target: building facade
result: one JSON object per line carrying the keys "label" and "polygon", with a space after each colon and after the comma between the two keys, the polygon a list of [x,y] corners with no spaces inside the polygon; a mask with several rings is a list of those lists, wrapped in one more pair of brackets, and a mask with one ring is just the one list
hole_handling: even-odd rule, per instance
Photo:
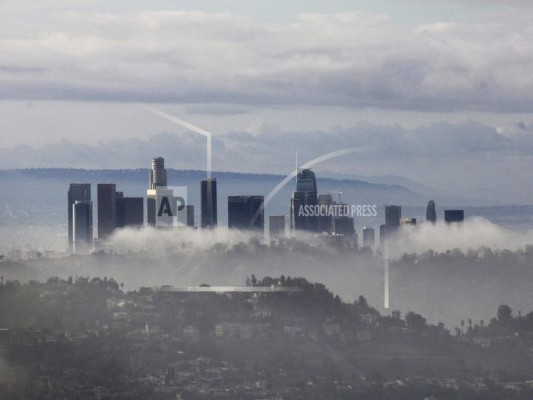
{"label": "building facade", "polygon": [[91,183],[71,183],[69,187],[68,194],[68,206],[67,210],[68,220],[68,237],[69,251],[72,252],[73,250],[73,243],[74,239],[73,234],[73,206],[76,201],[84,202],[87,201],[91,201]]}
{"label": "building facade", "polygon": [[217,185],[216,178],[204,178],[201,183],[201,228],[212,228],[216,227],[217,223]]}
{"label": "building facade", "polygon": [[75,254],[86,254],[92,249],[93,243],[93,224],[92,201],[75,201],[72,207],[72,213],[73,221],[72,230],[73,244],[72,249]]}
{"label": "building facade", "polygon": [[[264,196],[228,196],[228,228],[233,229],[243,229],[241,230],[251,229],[264,230],[264,210],[261,209],[264,200]],[[254,219],[257,213],[257,217]]]}

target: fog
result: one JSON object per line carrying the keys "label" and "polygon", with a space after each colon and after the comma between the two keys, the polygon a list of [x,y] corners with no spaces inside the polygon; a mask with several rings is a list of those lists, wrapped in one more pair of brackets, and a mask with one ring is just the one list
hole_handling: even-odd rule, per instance
{"label": "fog", "polygon": [[390,244],[391,258],[398,258],[404,253],[415,253],[419,254],[431,250],[439,252],[454,249],[465,251],[482,247],[488,247],[494,250],[499,249],[515,250],[533,243],[533,230],[524,231],[514,231],[500,227],[481,217],[469,218],[464,224],[447,224],[442,221],[435,224],[424,223],[418,226],[407,225],[402,227],[401,233],[395,241]]}
{"label": "fog", "polygon": [[423,224],[417,227],[403,226],[398,239],[390,244],[391,269],[390,280],[390,309],[384,310],[384,261],[380,250],[321,247],[313,235],[300,234],[273,244],[265,244],[262,235],[219,227],[211,230],[160,230],[149,227],[120,230],[110,238],[109,246],[88,256],[73,256],[56,259],[40,259],[17,263],[0,263],[4,279],[45,280],[51,276],[66,277],[70,276],[111,277],[124,285],[124,290],[135,290],[142,286],[158,287],[162,285],[184,286],[205,284],[214,285],[244,285],[247,277],[282,276],[302,276],[312,281],[324,283],[331,291],[341,296],[344,301],[352,301],[362,295],[380,311],[387,314],[396,309],[402,312],[415,311],[422,314],[432,323],[443,321],[451,329],[462,319],[471,318],[477,321],[492,318],[499,304],[508,304],[515,310],[532,311],[533,296],[533,231],[522,233],[506,230],[481,218],[472,218],[461,225]]}

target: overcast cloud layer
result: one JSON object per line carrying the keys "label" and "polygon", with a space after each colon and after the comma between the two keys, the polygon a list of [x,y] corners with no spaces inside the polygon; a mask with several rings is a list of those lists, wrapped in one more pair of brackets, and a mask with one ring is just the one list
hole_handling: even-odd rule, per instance
{"label": "overcast cloud layer", "polygon": [[[294,168],[296,150],[301,164],[328,153],[351,148],[360,148],[364,150],[319,164],[313,168],[319,176],[342,177],[348,175],[400,175],[447,193],[511,204],[529,204],[533,194],[533,189],[530,184],[533,165],[533,126],[520,122],[512,129],[502,132],[491,126],[475,122],[453,123],[442,122],[415,129],[407,129],[399,126],[364,123],[348,128],[337,128],[330,131],[311,131],[287,132],[272,123],[257,123],[247,131],[233,132],[213,137],[213,167],[215,171],[228,171],[287,174]],[[163,132],[141,139],[110,139],[94,145],[86,145],[66,140],[39,147],[24,145],[0,149],[0,168],[56,167],[97,169],[148,168],[153,155],[165,156],[167,168],[205,170],[206,141],[204,137],[184,131],[179,133]]]}
{"label": "overcast cloud layer", "polygon": [[333,14],[303,14],[291,22],[265,23],[237,14],[175,11],[165,11],[104,14],[97,13],[65,12],[54,14],[52,21],[35,32],[18,35],[4,31],[0,41],[0,96],[4,99],[49,99],[260,104],[306,104],[360,106],[413,110],[485,110],[501,112],[529,111],[533,105],[533,77],[530,72],[533,56],[533,31],[530,14],[518,8],[487,15],[468,22],[405,26],[384,15],[359,12],[345,12]]}

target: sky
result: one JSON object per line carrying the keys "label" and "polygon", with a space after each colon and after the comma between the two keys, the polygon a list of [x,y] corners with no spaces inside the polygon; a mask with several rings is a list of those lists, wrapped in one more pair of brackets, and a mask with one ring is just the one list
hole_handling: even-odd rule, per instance
{"label": "sky", "polygon": [[2,2],[0,21],[0,168],[31,167],[121,168],[148,167],[152,156],[163,155],[171,168],[205,169],[205,139],[148,111],[146,103],[213,133],[213,169],[289,174],[297,151],[302,162],[346,147],[369,146],[369,152],[335,160],[314,168],[317,173],[403,176],[437,190],[495,198],[516,204],[532,203],[531,172],[533,165],[533,5],[527,0],[469,0],[267,1],[242,0],[196,1],[106,1],[22,0]]}

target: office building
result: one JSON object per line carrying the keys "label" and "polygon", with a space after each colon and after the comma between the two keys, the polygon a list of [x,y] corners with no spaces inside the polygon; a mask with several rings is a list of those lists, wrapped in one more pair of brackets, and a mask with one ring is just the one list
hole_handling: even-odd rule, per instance
{"label": "office building", "polygon": [[130,227],[142,226],[144,222],[144,199],[141,197],[124,197],[117,194],[116,201],[116,214],[117,228]]}
{"label": "office building", "polygon": [[426,220],[427,222],[436,223],[437,218],[436,215],[436,211],[435,202],[434,200],[430,200],[427,205],[426,214]]}
{"label": "office building", "polygon": [[373,247],[375,243],[375,231],[373,228],[364,226],[363,231],[363,246],[366,247]]}
{"label": "office building", "polygon": [[342,234],[322,232],[315,235],[321,245],[325,246],[338,247],[345,247],[347,243],[347,238]]}
{"label": "office building", "polygon": [[390,236],[396,233],[400,226],[401,214],[401,206],[391,205],[389,206],[385,206],[385,224],[383,225],[383,229],[380,225],[380,243],[382,243]]}
{"label": "office building", "polygon": [[187,205],[186,208],[186,217],[187,215],[186,223],[187,227],[194,227],[194,205]]}
{"label": "office building", "polygon": [[385,243],[387,238],[387,228],[385,224],[381,224],[379,228],[380,234],[380,244],[382,247]]}
{"label": "office building", "polygon": [[[329,233],[333,232],[333,215],[320,215],[318,218],[318,228],[319,232],[329,232]],[[326,194],[324,195],[318,195],[318,205],[321,207],[328,207],[334,204],[332,194]]]}
{"label": "office building", "polygon": [[[260,210],[264,200],[264,196],[228,196],[228,227],[231,229],[242,229],[240,230],[253,229],[264,230],[264,210]],[[258,215],[254,222],[254,216],[259,212]]]}
{"label": "office building", "polygon": [[150,225],[160,227],[168,227],[177,225],[177,215],[174,215],[176,211],[174,205],[174,195],[173,190],[168,188],[165,186],[156,186],[155,189],[147,189],[147,223]]}
{"label": "office building", "polygon": [[[173,204],[169,199],[173,200],[173,191],[167,188],[167,172],[164,165],[164,157],[153,157],[149,177],[149,187],[147,191],[147,201],[146,205],[147,213],[147,224],[154,226],[172,226],[174,222],[173,208]],[[162,204],[164,197],[167,200]]]}
{"label": "office building", "polygon": [[464,221],[464,210],[455,209],[453,210],[445,210],[445,222],[448,223],[460,223]]}
{"label": "office building", "polygon": [[409,225],[416,226],[417,224],[417,219],[413,217],[409,217],[407,218],[401,218],[400,221],[400,225]]}
{"label": "office building", "polygon": [[281,216],[277,215],[279,216],[269,216],[269,236],[270,240],[274,240],[281,237],[285,237],[285,227],[286,223],[285,220],[285,216],[281,215]]}
{"label": "office building", "polygon": [[155,189],[160,186],[165,187],[167,186],[167,172],[164,166],[164,157],[156,157],[152,159],[152,166],[150,171],[149,180],[149,189]]}
{"label": "office building", "polygon": [[98,239],[103,240],[107,239],[113,232],[117,225],[116,196],[116,185],[112,183],[97,184],[97,203]]}
{"label": "office building", "polygon": [[309,207],[318,205],[316,180],[314,172],[308,169],[302,169],[297,175],[297,181],[296,190],[291,196],[291,204],[290,208],[291,222],[290,226],[292,230],[304,230],[314,232],[318,231],[319,225],[319,217],[310,215],[308,206]]}
{"label": "office building", "polygon": [[204,178],[201,183],[201,228],[212,228],[216,227],[217,223],[217,185],[216,178]]}
{"label": "office building", "polygon": [[93,245],[93,224],[92,205],[92,201],[88,200],[89,201],[75,201],[72,207],[72,251],[77,254],[85,254],[90,251]]}
{"label": "office building", "polygon": [[343,235],[345,242],[352,244],[357,244],[357,237],[356,232],[354,226],[354,217],[341,216],[343,217],[336,217],[333,219],[334,229],[334,233],[337,235]]}
{"label": "office building", "polygon": [[71,183],[69,187],[68,194],[68,207],[67,211],[68,219],[68,235],[69,251],[72,252],[73,250],[73,206],[76,201],[84,202],[85,201],[91,201],[91,184],[87,183]]}
{"label": "office building", "polygon": [[399,228],[400,224],[401,214],[401,206],[389,205],[391,206],[385,206],[385,225],[389,228],[393,230]]}

